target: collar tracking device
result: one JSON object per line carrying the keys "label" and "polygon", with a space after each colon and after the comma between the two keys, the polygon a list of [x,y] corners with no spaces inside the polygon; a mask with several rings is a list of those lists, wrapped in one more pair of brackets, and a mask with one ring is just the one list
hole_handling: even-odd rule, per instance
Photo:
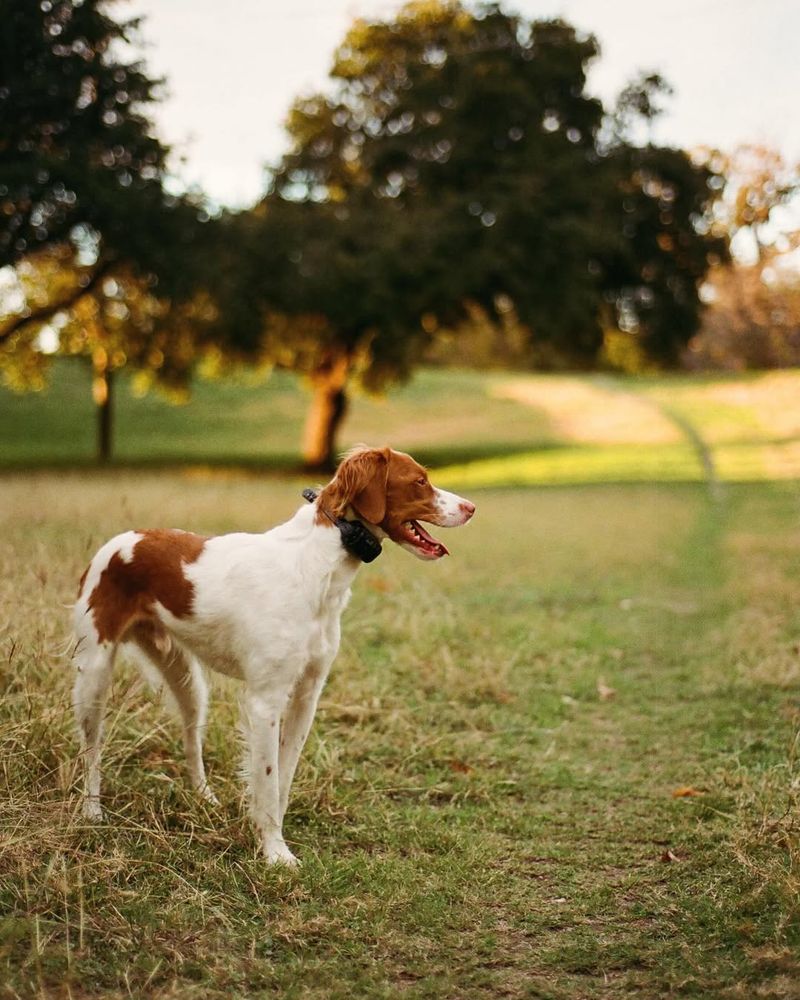
{"label": "collar tracking device", "polygon": [[[323,514],[338,528],[344,548],[352,555],[365,563],[369,563],[375,560],[382,552],[382,546],[372,533],[359,521],[351,521],[340,517],[336,518],[323,508],[319,508]],[[313,503],[319,495],[317,491],[311,488],[302,490],[302,495],[309,503]]]}

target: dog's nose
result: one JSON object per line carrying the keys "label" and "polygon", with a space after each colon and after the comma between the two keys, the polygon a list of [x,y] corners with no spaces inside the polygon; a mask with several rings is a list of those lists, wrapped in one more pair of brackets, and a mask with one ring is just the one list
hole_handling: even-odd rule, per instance
{"label": "dog's nose", "polygon": [[467,519],[471,518],[475,512],[476,508],[474,504],[466,500],[462,500],[459,505],[461,512],[465,515]]}

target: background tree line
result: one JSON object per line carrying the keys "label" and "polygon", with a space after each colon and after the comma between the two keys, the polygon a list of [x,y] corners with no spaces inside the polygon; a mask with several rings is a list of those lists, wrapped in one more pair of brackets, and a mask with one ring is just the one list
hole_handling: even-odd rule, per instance
{"label": "background tree line", "polygon": [[607,108],[586,90],[586,69],[599,54],[597,42],[562,21],[530,21],[493,6],[422,0],[404,7],[390,22],[355,22],[334,56],[327,91],[296,102],[288,119],[288,148],[260,202],[244,212],[211,212],[200,195],[172,193],[167,176],[168,149],[155,136],[150,116],[161,86],[130,53],[138,23],[115,19],[112,0],[0,0],[4,26],[0,95],[0,350],[5,379],[21,387],[41,385],[52,352],[88,356],[94,368],[101,455],[110,455],[113,372],[130,367],[142,388],[152,383],[183,393],[199,363],[215,370],[255,362],[302,371],[314,389],[302,452],[307,465],[328,466],[353,381],[378,391],[405,377],[432,350],[455,363],[476,319],[515,344],[516,363],[543,368],[592,368],[624,356],[626,365],[676,366],[691,344],[695,359],[708,269],[726,267],[729,235],[754,212],[761,227],[797,186],[790,170],[760,203],[751,186],[734,224],[720,206],[730,164],[711,152],[702,159],[634,137],[646,134],[670,91],[657,75],[641,75]]}

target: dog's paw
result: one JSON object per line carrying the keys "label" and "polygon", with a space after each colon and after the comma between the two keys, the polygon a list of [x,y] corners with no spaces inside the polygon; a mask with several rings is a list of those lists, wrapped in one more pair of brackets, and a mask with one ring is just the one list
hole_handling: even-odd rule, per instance
{"label": "dog's paw", "polygon": [[220,802],[207,783],[197,790],[197,793],[202,801],[214,806],[219,806]]}
{"label": "dog's paw", "polygon": [[263,853],[268,863],[272,865],[283,865],[290,868],[297,868],[300,864],[299,860],[295,857],[283,841],[274,841],[263,845]]}
{"label": "dog's paw", "polygon": [[89,821],[96,822],[103,820],[103,811],[98,799],[95,797],[86,797],[83,801],[81,811],[83,818]]}

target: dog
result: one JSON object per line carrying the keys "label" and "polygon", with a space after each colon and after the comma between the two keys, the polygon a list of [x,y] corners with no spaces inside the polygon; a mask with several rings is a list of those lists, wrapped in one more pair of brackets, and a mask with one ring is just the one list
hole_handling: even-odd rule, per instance
{"label": "dog", "polygon": [[264,856],[271,863],[298,864],[281,832],[296,767],[312,723],[318,700],[340,643],[340,619],[361,563],[373,561],[387,538],[421,559],[438,560],[449,552],[419,522],[446,527],[466,524],[476,507],[466,499],[432,486],[425,468],[406,454],[391,449],[359,446],[344,457],[332,481],[319,492],[305,491],[306,503],[290,520],[262,534],[234,533],[209,538],[182,530],[125,531],[100,547],[83,576],[74,610],[76,674],[73,705],[81,742],[84,773],[82,812],[88,820],[100,820],[100,765],[103,719],[115,656],[120,646],[159,674],[179,713],[190,780],[201,797],[216,802],[206,780],[202,751],[208,697],[202,666],[239,679],[244,685],[242,712],[249,805]]}

